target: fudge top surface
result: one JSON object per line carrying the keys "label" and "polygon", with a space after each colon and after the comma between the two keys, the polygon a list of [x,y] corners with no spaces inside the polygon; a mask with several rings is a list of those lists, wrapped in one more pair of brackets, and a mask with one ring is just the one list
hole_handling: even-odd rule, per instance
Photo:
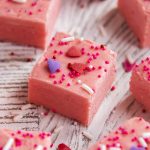
{"label": "fudge top surface", "polygon": [[[116,53],[112,51],[107,49],[104,45],[94,43],[94,42],[87,40],[85,40],[77,39],[66,34],[62,33],[57,33],[55,37],[53,37],[51,42],[50,44],[50,48],[46,51],[45,52],[41,59],[36,65],[33,70],[30,76],[30,78],[36,79],[61,88],[77,94],[84,97],[88,97],[92,95],[81,87],[81,85],[85,84],[89,87],[91,92],[96,93],[97,87],[106,86],[103,84],[105,80],[110,80],[111,76],[107,77],[107,79],[106,78],[106,74],[111,71],[115,72],[116,57]],[[60,64],[60,68],[56,72],[52,74],[49,69],[48,66],[48,60],[55,61]],[[58,64],[55,65],[58,67]]]}
{"label": "fudge top surface", "polygon": [[127,121],[115,131],[109,135],[104,137],[103,139],[92,147],[91,148],[90,150],[99,150],[98,148],[102,147],[100,146],[105,146],[109,148],[113,148],[117,150],[144,150],[146,149],[145,146],[146,144],[147,149],[148,150],[150,150],[150,124],[143,119],[138,117],[136,117]]}
{"label": "fudge top surface", "polygon": [[137,73],[141,78],[147,81],[150,81],[150,57],[146,57],[148,58],[142,60],[140,64],[135,66],[133,70],[133,73]]}
{"label": "fudge top surface", "polygon": [[[26,20],[44,22],[48,17],[48,12],[52,7],[56,7],[56,5],[53,0],[28,0],[24,3],[19,3],[15,2],[12,0],[0,0],[0,17],[11,18],[15,19]],[[49,6],[54,5],[51,7]]]}
{"label": "fudge top surface", "polygon": [[150,12],[150,1],[148,0],[134,0],[138,2],[137,3],[141,4],[139,6],[143,8],[144,11],[149,12]]}
{"label": "fudge top surface", "polygon": [[51,145],[51,133],[45,132],[41,132],[31,131],[31,132],[19,130],[14,131],[9,129],[0,129],[0,149],[7,145],[9,142],[9,140],[13,140],[11,147],[12,148],[14,149],[12,150],[34,150],[40,145],[44,148],[42,149],[46,148],[49,149],[49,148]]}

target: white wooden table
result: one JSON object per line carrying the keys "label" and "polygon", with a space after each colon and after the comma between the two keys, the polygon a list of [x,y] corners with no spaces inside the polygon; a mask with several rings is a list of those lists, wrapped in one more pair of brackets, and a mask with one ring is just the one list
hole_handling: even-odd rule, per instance
{"label": "white wooden table", "polygon": [[[127,25],[117,9],[117,0],[111,0],[100,1],[96,0],[63,0],[63,6],[56,26],[54,31],[70,31],[75,28],[78,32],[80,36],[94,40],[100,43],[105,43],[112,49],[118,53],[118,61],[117,78],[115,82],[116,90],[109,93],[106,99],[111,99],[114,108],[110,114],[98,112],[91,125],[87,128],[71,120],[51,112],[46,116],[41,115],[42,109],[35,106],[25,111],[21,111],[21,109],[23,105],[27,103],[27,94],[28,83],[27,85],[28,76],[37,60],[42,53],[38,50],[34,48],[23,47],[8,43],[0,43],[0,127],[6,127],[15,129],[34,130],[52,131],[54,128],[63,127],[61,131],[53,135],[54,148],[55,150],[59,143],[65,143],[70,146],[74,150],[87,150],[88,146],[98,140],[101,136],[106,134],[125,120],[134,116],[143,116],[146,120],[150,121],[150,113],[143,113],[143,108],[137,103],[129,92],[129,85],[130,73],[125,73],[122,67],[122,63],[124,60],[127,52],[139,62],[144,57],[150,55],[150,50],[143,50],[139,49],[137,40]],[[85,130],[93,136],[92,141],[82,135]],[[23,117],[14,120],[14,114],[17,114],[19,111],[23,112]],[[100,123],[99,118],[100,114],[104,116],[104,121]],[[31,57],[32,61],[27,62]]]}

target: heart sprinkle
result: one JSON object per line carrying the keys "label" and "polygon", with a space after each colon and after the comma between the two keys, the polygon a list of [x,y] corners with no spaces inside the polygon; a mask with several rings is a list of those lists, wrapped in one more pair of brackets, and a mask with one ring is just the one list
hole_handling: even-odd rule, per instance
{"label": "heart sprinkle", "polygon": [[48,59],[48,66],[50,73],[56,73],[60,68],[60,62],[57,61],[53,59]]}
{"label": "heart sprinkle", "polygon": [[129,149],[132,150],[145,150],[145,148],[133,146]]}
{"label": "heart sprinkle", "polygon": [[75,63],[73,64],[69,63],[68,66],[69,69],[78,73],[83,74],[85,69],[86,69],[87,65],[85,64],[79,63]]}
{"label": "heart sprinkle", "polygon": [[59,144],[57,150],[71,150],[68,146],[63,143],[61,144]]}
{"label": "heart sprinkle", "polygon": [[69,49],[66,54],[66,56],[71,57],[80,57],[82,54],[80,49],[75,46],[73,46],[70,48]]}

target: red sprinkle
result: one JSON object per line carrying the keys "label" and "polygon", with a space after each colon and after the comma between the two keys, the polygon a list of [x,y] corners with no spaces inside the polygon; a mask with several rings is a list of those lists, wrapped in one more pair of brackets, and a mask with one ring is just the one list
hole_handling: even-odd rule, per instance
{"label": "red sprinkle", "polygon": [[123,69],[124,67],[125,72],[130,72],[136,64],[135,63],[131,64],[127,59],[122,63]]}
{"label": "red sprinkle", "polygon": [[113,91],[117,88],[114,86],[113,86],[111,87],[111,91]]}
{"label": "red sprinkle", "polygon": [[71,150],[68,146],[63,143],[61,144],[59,144],[57,150]]}

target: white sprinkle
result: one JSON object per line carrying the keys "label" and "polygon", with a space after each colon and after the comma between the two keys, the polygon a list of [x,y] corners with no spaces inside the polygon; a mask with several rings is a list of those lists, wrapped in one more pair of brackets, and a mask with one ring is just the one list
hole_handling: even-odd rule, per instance
{"label": "white sprinkle", "polygon": [[100,150],[106,150],[106,148],[107,150],[106,145],[102,144],[99,146]]}
{"label": "white sprinkle", "polygon": [[22,105],[21,110],[25,110],[29,109],[33,107],[33,105],[29,104],[27,104],[23,106]]}
{"label": "white sprinkle", "polygon": [[79,39],[82,41],[84,41],[84,38],[82,37]]}
{"label": "white sprinkle", "polygon": [[63,128],[63,126],[58,126],[60,127],[55,128],[54,133],[59,133]]}
{"label": "white sprinkle", "polygon": [[81,87],[90,94],[93,95],[94,93],[94,91],[87,85],[83,83]]}
{"label": "white sprinkle", "polygon": [[14,119],[12,120],[17,121],[23,118],[24,117],[20,114],[21,115],[17,115],[12,118]]}
{"label": "white sprinkle", "polygon": [[83,135],[90,140],[94,139],[93,138],[93,136],[88,132],[85,131],[81,133],[83,134]]}
{"label": "white sprinkle", "polygon": [[38,147],[34,150],[43,150],[43,146],[42,145],[38,145]]}
{"label": "white sprinkle", "polygon": [[120,143],[117,143],[116,146],[119,147],[121,146]]}
{"label": "white sprinkle", "polygon": [[3,150],[10,150],[11,149],[14,142],[14,139],[12,138],[11,137],[3,148]]}
{"label": "white sprinkle", "polygon": [[143,139],[145,138],[139,137],[138,139],[141,145],[145,148],[149,147],[148,146],[145,140]]}
{"label": "white sprinkle", "polygon": [[113,147],[109,148],[109,150],[121,150],[121,148],[116,147]]}
{"label": "white sprinkle", "polygon": [[77,83],[80,84],[83,82],[81,80],[77,80]]}
{"label": "white sprinkle", "polygon": [[145,138],[150,138],[150,132],[146,132],[142,134],[142,137]]}
{"label": "white sprinkle", "polygon": [[93,67],[93,65],[89,65],[89,68],[92,69]]}
{"label": "white sprinkle", "polygon": [[130,62],[128,63],[133,64],[135,62],[130,54],[126,54],[126,59]]}
{"label": "white sprinkle", "polygon": [[13,2],[20,3],[26,3],[28,1],[26,0],[13,0]]}
{"label": "white sprinkle", "polygon": [[60,41],[63,42],[70,42],[75,40],[75,37],[66,37],[68,38],[64,38]]}

